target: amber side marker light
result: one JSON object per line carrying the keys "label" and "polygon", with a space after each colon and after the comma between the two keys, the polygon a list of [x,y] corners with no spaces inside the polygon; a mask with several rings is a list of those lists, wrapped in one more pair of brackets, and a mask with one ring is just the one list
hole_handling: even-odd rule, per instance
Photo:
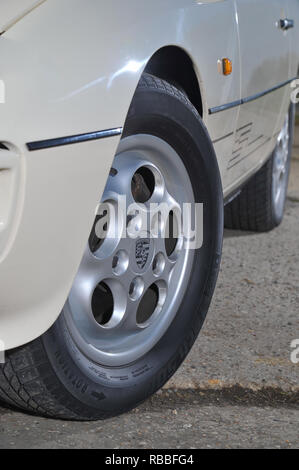
{"label": "amber side marker light", "polygon": [[232,72],[232,61],[228,58],[218,59],[218,69],[219,73],[224,75],[227,76],[231,74]]}

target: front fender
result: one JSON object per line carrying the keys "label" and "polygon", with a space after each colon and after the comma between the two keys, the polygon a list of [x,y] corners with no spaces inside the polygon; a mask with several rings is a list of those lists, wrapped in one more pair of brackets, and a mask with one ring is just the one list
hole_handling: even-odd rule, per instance
{"label": "front fender", "polygon": [[[195,63],[201,90],[204,114],[207,115],[207,102],[213,100],[213,105],[219,104],[212,91],[220,79],[217,75],[208,77],[213,65],[206,50],[192,56],[201,35],[206,42],[207,18],[214,21],[221,8],[228,15],[224,2],[196,2],[192,0],[168,0],[161,2],[141,2],[137,0],[110,2],[94,0],[53,0],[43,3],[9,29],[0,37],[1,79],[5,85],[5,103],[0,105],[0,142],[17,156],[19,163],[17,180],[11,170],[14,192],[13,202],[6,194],[6,209],[10,211],[9,222],[0,237],[6,237],[0,249],[0,339],[8,349],[24,344],[45,332],[57,318],[65,302],[80,261],[93,221],[95,209],[101,197],[111,164],[117,148],[119,137],[30,152],[26,143],[113,128],[122,127],[135,90],[143,70],[151,56],[164,45],[176,45],[188,51]],[[204,75],[200,75],[198,67],[200,61],[207,64]],[[222,40],[223,56],[229,46],[229,37],[226,45]],[[219,105],[223,98],[220,93]]]}

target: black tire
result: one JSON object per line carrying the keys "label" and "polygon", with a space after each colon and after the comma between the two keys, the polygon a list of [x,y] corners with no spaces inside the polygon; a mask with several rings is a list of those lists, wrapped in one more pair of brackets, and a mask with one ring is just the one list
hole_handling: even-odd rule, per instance
{"label": "black tire", "polygon": [[[240,194],[228,204],[225,207],[225,227],[230,229],[259,232],[267,232],[275,228],[280,225],[283,219],[285,205],[287,193],[287,183],[284,191],[283,202],[277,210],[273,195],[273,172],[276,148],[264,165],[249,181],[242,189]],[[291,105],[289,111],[289,136],[290,134],[287,169],[287,182],[288,182],[293,141],[294,117],[294,106]]]}
{"label": "black tire", "polygon": [[116,371],[93,363],[96,374],[88,374],[81,352],[77,350],[71,338],[62,314],[46,334],[27,345],[7,352],[5,364],[0,367],[0,397],[8,403],[29,411],[52,417],[79,420],[90,420],[107,418],[128,411],[140,403],[164,385],[181,364],[195,341],[206,316],[218,276],[222,247],[223,223],[223,202],[221,182],[216,158],[211,141],[198,113],[183,93],[167,82],[146,74],[141,79],[129,111],[124,131],[124,136],[141,133],[149,133],[165,140],[177,151],[186,167],[191,179],[196,200],[204,203],[204,242],[202,248],[196,251],[193,264],[191,279],[185,296],[172,323],[160,341],[143,357],[133,364],[129,364]]}

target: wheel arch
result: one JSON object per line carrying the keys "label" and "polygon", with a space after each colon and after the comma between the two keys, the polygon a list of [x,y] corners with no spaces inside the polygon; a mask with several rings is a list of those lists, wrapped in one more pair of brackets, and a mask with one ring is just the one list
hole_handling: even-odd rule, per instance
{"label": "wheel arch", "polygon": [[144,70],[145,73],[149,73],[170,82],[185,92],[191,102],[197,110],[202,118],[203,110],[202,96],[197,76],[193,62],[190,56],[185,50],[178,46],[173,45],[169,45],[160,48],[150,58]]}

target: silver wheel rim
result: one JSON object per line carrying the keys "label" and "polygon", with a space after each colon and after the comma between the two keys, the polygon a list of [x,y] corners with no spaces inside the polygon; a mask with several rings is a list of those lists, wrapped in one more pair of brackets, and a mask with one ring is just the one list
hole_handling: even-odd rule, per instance
{"label": "silver wheel rim", "polygon": [[[82,353],[95,362],[105,366],[118,367],[134,362],[152,349],[165,333],[174,319],[187,288],[194,257],[194,249],[190,248],[186,239],[180,234],[173,252],[167,252],[164,237],[167,221],[160,217],[157,221],[161,236],[154,239],[151,233],[139,234],[136,239],[121,236],[126,225],[130,231],[130,218],[126,220],[119,215],[111,228],[108,223],[108,231],[113,228],[117,236],[106,237],[98,249],[93,253],[88,244],[68,299],[64,308],[64,316],[71,336]],[[141,168],[149,169],[154,177],[154,188],[150,198],[141,205],[143,213],[148,213],[150,203],[158,203],[165,202],[176,218],[181,218],[183,202],[194,203],[194,196],[189,176],[180,158],[173,148],[164,141],[154,136],[140,134],[122,139],[113,164],[114,174],[110,174],[102,199],[102,204],[106,204],[107,211],[115,209],[118,195],[126,195],[126,206],[135,203],[131,190],[131,184],[134,173]],[[104,289],[106,297],[112,298],[113,302],[108,321],[98,323],[93,300],[98,289]],[[150,293],[155,299],[151,314],[144,317],[145,296],[149,297]],[[157,230],[157,223],[153,229]]]}
{"label": "silver wheel rim", "polygon": [[274,154],[273,167],[273,176],[272,174],[273,182],[272,186],[273,194],[273,198],[274,208],[277,216],[280,217],[283,213],[287,188],[288,181],[289,165],[289,116],[287,115],[282,129],[277,139],[277,143]]}

